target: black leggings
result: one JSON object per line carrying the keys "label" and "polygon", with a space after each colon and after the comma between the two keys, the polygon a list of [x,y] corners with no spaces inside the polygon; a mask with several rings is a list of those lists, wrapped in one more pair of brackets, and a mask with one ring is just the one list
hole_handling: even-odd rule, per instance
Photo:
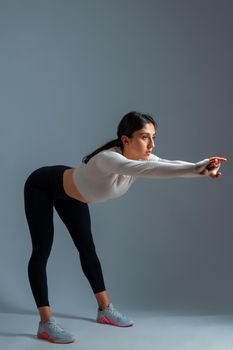
{"label": "black leggings", "polygon": [[29,281],[37,307],[49,306],[46,267],[47,261],[50,254],[54,235],[53,212],[53,205],[58,214],[66,226],[79,253],[80,260],[83,271],[89,282],[94,293],[97,293],[105,290],[105,286],[101,266],[96,253],[91,231],[91,222],[88,204],[72,198],[65,193],[63,186],[63,173],[65,169],[69,169],[72,167],[61,165],[56,165],[52,166],[45,166],[35,170],[28,177],[24,186],[24,203],[26,216],[32,241],[32,254],[29,261],[28,268]]}

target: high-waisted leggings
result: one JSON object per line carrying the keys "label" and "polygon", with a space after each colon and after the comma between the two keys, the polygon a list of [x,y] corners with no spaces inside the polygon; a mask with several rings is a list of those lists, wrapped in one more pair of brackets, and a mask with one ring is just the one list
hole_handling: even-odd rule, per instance
{"label": "high-waisted leggings", "polygon": [[24,204],[26,217],[32,241],[32,253],[28,265],[28,275],[31,288],[37,307],[49,306],[47,281],[46,266],[51,250],[54,235],[53,210],[54,206],[59,216],[66,226],[79,253],[80,260],[82,269],[89,282],[92,289],[95,294],[105,290],[105,286],[100,262],[97,256],[91,230],[91,222],[88,204],[73,198],[67,195],[64,190],[63,183],[63,174],[66,169],[72,168],[64,165],[54,165],[50,166],[45,166],[37,169],[30,174],[26,180],[24,187]]}

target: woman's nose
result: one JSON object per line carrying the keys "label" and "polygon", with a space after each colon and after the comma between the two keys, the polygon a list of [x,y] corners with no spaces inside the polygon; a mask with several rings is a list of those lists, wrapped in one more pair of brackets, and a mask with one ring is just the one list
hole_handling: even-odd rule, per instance
{"label": "woman's nose", "polygon": [[154,148],[155,146],[155,144],[153,140],[151,140],[149,144],[150,146],[150,148]]}

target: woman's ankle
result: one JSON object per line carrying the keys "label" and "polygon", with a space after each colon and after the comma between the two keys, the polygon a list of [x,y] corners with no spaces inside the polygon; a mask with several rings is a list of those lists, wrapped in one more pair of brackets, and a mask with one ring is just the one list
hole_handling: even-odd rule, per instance
{"label": "woman's ankle", "polygon": [[52,315],[52,311],[49,306],[44,306],[46,307],[42,307],[38,308],[38,309],[40,316],[40,323],[43,324],[47,322]]}
{"label": "woman's ankle", "polygon": [[109,306],[109,302],[108,304],[100,305],[99,306],[99,310],[101,311],[105,309]]}

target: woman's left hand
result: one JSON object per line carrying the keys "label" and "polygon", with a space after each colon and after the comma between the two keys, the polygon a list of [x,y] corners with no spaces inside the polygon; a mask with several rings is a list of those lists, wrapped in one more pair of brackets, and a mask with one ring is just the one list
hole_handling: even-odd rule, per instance
{"label": "woman's left hand", "polygon": [[217,178],[221,176],[221,172],[216,171],[212,171],[215,169],[220,167],[222,162],[228,161],[227,160],[226,158],[215,156],[217,157],[210,157],[209,159],[209,163],[204,171],[204,173],[206,169],[207,170],[209,171],[208,177],[209,176],[212,178]]}

